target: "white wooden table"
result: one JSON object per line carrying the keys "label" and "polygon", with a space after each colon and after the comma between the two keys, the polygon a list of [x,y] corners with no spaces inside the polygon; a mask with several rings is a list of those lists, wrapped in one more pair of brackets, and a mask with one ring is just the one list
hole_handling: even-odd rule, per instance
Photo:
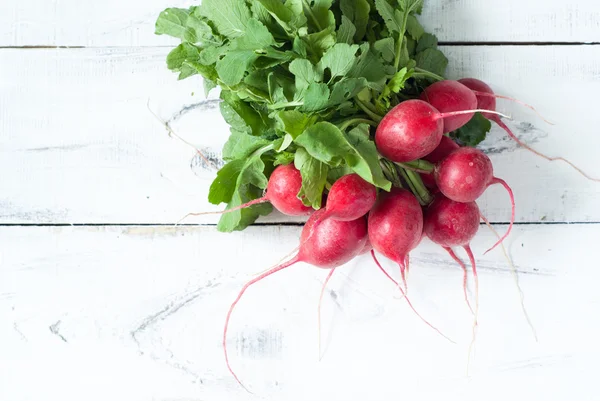
{"label": "white wooden table", "polygon": [[[220,342],[225,312],[244,280],[275,263],[296,246],[300,224],[273,215],[242,233],[219,234],[212,219],[189,221],[200,225],[172,226],[186,212],[209,209],[205,193],[215,172],[202,165],[191,148],[170,137],[147,109],[147,104],[174,127],[177,133],[216,158],[228,132],[214,99],[204,100],[200,80],[177,81],[163,61],[173,42],[153,34],[154,19],[165,6],[190,6],[189,0],[106,0],[99,2],[72,0],[2,0],[0,7],[0,400],[172,401],[273,399],[278,400],[598,400],[600,337],[600,184],[589,182],[560,162],[550,163],[516,147],[496,127],[482,147],[492,156],[498,174],[515,188],[518,224],[506,245],[518,272],[525,304],[538,335],[537,343],[523,314],[513,274],[500,249],[485,256],[481,254],[496,239],[484,225],[473,245],[479,264],[481,291],[480,327],[468,378],[465,371],[471,319],[462,297],[461,272],[442,250],[426,242],[412,254],[411,299],[423,314],[458,343],[450,344],[421,323],[366,257],[356,259],[333,277],[324,304],[324,359],[317,361],[316,304],[325,272],[299,265],[266,280],[248,293],[232,318],[229,343],[233,367],[256,395],[244,392],[226,371]],[[600,89],[600,8],[596,1],[533,0],[479,1],[428,0],[422,22],[439,37],[450,60],[449,77],[474,76],[488,81],[497,92],[513,96],[533,104],[556,124],[550,127],[523,107],[502,101],[499,109],[514,116],[511,125],[522,138],[548,154],[568,156],[593,175],[600,176],[597,95]],[[479,205],[500,231],[507,229],[508,201],[502,189],[491,188]]]}

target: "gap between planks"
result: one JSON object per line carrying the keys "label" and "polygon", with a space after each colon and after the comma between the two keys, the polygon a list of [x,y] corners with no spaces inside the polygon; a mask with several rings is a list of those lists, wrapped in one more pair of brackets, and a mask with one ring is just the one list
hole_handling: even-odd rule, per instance
{"label": "gap between planks", "polygon": [[[218,224],[210,223],[200,223],[196,224],[192,223],[175,224],[163,223],[5,223],[0,225],[0,228],[5,227],[216,227]],[[600,225],[600,222],[592,221],[593,222],[581,221],[573,222],[541,221],[539,222],[514,222],[513,226],[533,226],[556,225]],[[248,227],[259,227],[288,226],[292,227],[299,226],[304,226],[305,222],[259,222],[251,225]],[[490,222],[495,226],[502,226],[509,225],[509,222]],[[480,223],[480,226],[485,226],[485,223]]]}
{"label": "gap between planks", "polygon": [[[600,42],[540,42],[498,41],[483,42],[475,41],[453,41],[447,42],[441,41],[437,44],[440,46],[522,46],[593,46],[600,45]],[[59,46],[53,45],[25,45],[23,46],[0,46],[0,50],[5,49],[19,49],[26,50],[49,49],[99,49],[122,48],[172,48],[175,46],[167,45],[115,46],[101,46],[63,45]]]}

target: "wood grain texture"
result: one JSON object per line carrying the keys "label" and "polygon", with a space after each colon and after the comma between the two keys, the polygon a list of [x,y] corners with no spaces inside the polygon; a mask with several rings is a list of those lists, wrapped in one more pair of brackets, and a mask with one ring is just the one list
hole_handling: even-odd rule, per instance
{"label": "wood grain texture", "polygon": [[[165,66],[166,48],[108,48],[90,49],[0,50],[0,223],[174,223],[188,212],[219,209],[208,205],[206,193],[214,174],[190,147],[169,136],[164,128],[150,113],[146,103],[165,120],[169,120],[177,133],[200,148],[217,163],[221,147],[228,135],[228,127],[221,118],[215,92],[209,100],[204,99],[201,81],[195,78],[178,82]],[[600,138],[597,134],[595,93],[600,92],[600,46],[470,47],[444,47],[451,61],[449,77],[474,76],[488,81],[498,93],[514,96],[534,105],[557,125],[547,125],[527,109],[510,102],[499,101],[499,110],[513,115],[508,123],[522,139],[548,154],[569,157],[594,176],[600,176],[597,160]],[[507,180],[514,188],[518,207],[517,220],[522,222],[551,221],[600,221],[600,185],[588,181],[560,162],[550,163],[516,147],[497,126],[482,147],[492,156],[498,176]],[[479,204],[493,222],[508,221],[508,198],[500,188],[490,188]],[[215,215],[188,222],[215,223]],[[289,221],[278,214],[261,221]]]}
{"label": "wood grain texture", "polygon": [[[599,225],[530,225],[517,227],[508,244],[531,317],[540,339],[536,344],[520,309],[518,293],[501,251],[480,255],[495,239],[483,225],[472,247],[478,256],[481,297],[480,326],[469,380],[465,378],[466,353],[470,337],[471,316],[463,300],[460,270],[441,249],[425,241],[413,254],[409,282],[410,298],[421,313],[458,343],[453,346],[422,323],[399,298],[397,290],[376,268],[368,257],[360,257],[334,274],[324,301],[323,336],[326,353],[321,363],[317,363],[316,308],[321,283],[327,272],[301,264],[278,273],[249,290],[232,317],[229,340],[232,363],[246,384],[258,395],[277,400],[389,399],[400,391],[407,399],[488,400],[524,399],[565,400],[592,400],[595,395],[596,364],[600,353],[600,322],[597,315],[600,249],[595,245],[600,232]],[[60,395],[61,400],[255,400],[236,385],[225,368],[220,344],[225,313],[244,281],[273,264],[296,246],[300,227],[252,227],[242,234],[219,234],[207,227],[16,227],[0,229],[0,400],[37,401]],[[394,277],[398,276],[397,267],[384,263]]]}
{"label": "wood grain texture", "polygon": [[[160,11],[167,7],[186,7],[199,3],[191,0],[129,0],[125,2],[112,0],[92,4],[75,0],[35,1],[4,0],[0,6],[0,46],[153,46],[174,43],[167,38],[154,36],[154,23]],[[442,41],[495,42],[600,42],[600,10],[594,0],[568,2],[561,0],[509,0],[498,2],[463,0],[429,0],[421,19],[429,31],[436,33]]]}

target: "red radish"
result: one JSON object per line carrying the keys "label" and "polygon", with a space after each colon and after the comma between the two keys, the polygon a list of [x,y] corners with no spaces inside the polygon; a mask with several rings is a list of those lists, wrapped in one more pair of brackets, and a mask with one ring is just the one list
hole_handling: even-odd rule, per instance
{"label": "red radish", "polygon": [[[457,81],[449,80],[444,80],[435,83],[427,87],[421,95],[420,99],[427,102],[437,109],[440,113],[445,113],[477,109],[477,97],[469,88]],[[474,112],[466,114],[458,115],[444,118],[444,125],[443,132],[448,133],[464,126],[473,117]],[[490,110],[481,106],[480,108]]]}
{"label": "red radish", "polygon": [[440,191],[448,198],[457,202],[472,202],[479,198],[491,184],[500,184],[506,189],[509,194],[511,202],[511,218],[509,227],[505,235],[491,248],[486,253],[493,249],[503,241],[511,232],[515,217],[515,205],[513,192],[509,185],[503,180],[493,176],[493,168],[492,163],[488,156],[478,149],[467,147],[463,147],[454,151],[439,163],[436,166],[434,172],[436,183]]}
{"label": "red radish", "polygon": [[[457,261],[463,270],[463,288],[465,300],[473,313],[473,311],[468,300],[466,285],[466,268],[462,262],[455,254],[451,247],[461,246],[470,253],[469,244],[475,236],[479,228],[480,212],[478,206],[474,201],[465,203],[454,201],[439,193],[435,199],[425,212],[424,223],[424,231],[428,238],[445,249],[455,261]],[[476,268],[475,263],[472,266],[475,279],[477,284]],[[476,285],[476,295],[478,291]]]}
{"label": "red radish", "polygon": [[421,240],[423,228],[423,213],[417,198],[409,191],[402,189],[395,188],[389,193],[383,193],[378,201],[369,214],[368,225],[369,239],[374,249],[399,265],[402,279],[405,289],[407,288],[406,283],[405,271],[407,267],[408,253],[417,246]]}
{"label": "red radish", "polygon": [[347,221],[355,220],[367,214],[377,200],[377,188],[363,179],[357,174],[350,174],[341,177],[333,184],[328,194],[325,208],[326,212],[322,215],[322,219],[331,218],[336,220]]}
{"label": "red radish", "polygon": [[[429,154],[423,157],[423,159],[433,164],[440,162],[444,158],[453,151],[459,148],[460,146],[450,138],[446,136],[442,136],[440,144]],[[438,189],[434,179],[433,174],[422,173],[420,174],[424,184],[431,189]]]}
{"label": "red radish", "polygon": [[189,213],[182,220],[190,216],[195,216],[215,214],[222,214],[246,208],[260,203],[271,202],[276,209],[285,215],[294,216],[303,216],[311,214],[314,210],[310,207],[304,205],[301,200],[297,197],[302,185],[302,178],[299,170],[296,169],[292,163],[287,165],[281,165],[275,168],[269,179],[266,192],[264,196],[233,208],[217,212],[211,212]]}
{"label": "red radish", "polygon": [[455,116],[468,115],[472,116],[474,112],[488,110],[464,110],[441,113],[429,103],[416,99],[402,102],[393,108],[383,117],[376,130],[375,141],[378,151],[386,158],[394,162],[402,163],[417,160],[431,153],[440,143],[444,130],[444,120]]}
{"label": "red radish", "polygon": [[413,312],[426,324],[433,329],[450,342],[454,343],[455,342],[445,335],[438,329],[421,316],[414,307],[406,294],[402,288],[396,280],[392,278],[386,270],[382,266],[378,260],[375,254],[374,250],[371,250],[371,254],[374,261],[380,270],[389,280],[393,282],[395,286],[399,289],[401,293],[403,298],[407,301],[407,303]]}
{"label": "red radish", "polygon": [[227,350],[227,331],[232,312],[243,295],[250,286],[275,273],[299,262],[304,262],[319,268],[328,269],[333,269],[348,262],[360,253],[363,249],[367,240],[367,223],[364,217],[351,221],[343,221],[328,219],[321,221],[313,231],[313,226],[321,217],[325,210],[321,210],[311,215],[305,225],[301,234],[299,251],[293,258],[261,274],[244,285],[228,311],[224,327],[223,338],[223,346],[226,364],[229,370],[239,384],[245,388],[231,367],[229,361]]}
{"label": "red radish", "polygon": [[[477,99],[477,108],[496,111],[496,98],[500,98],[515,101],[535,111],[534,108],[524,103],[512,98],[496,95],[488,84],[482,81],[472,78],[465,78],[458,81],[473,91]],[[565,162],[585,177],[593,181],[600,182],[600,179],[594,178],[590,176],[581,169],[568,160],[562,157],[550,157],[534,149],[520,140],[500,118],[498,114],[482,113],[484,117],[494,122],[499,126],[516,142],[522,147],[535,154],[549,161],[555,161],[559,160]]]}

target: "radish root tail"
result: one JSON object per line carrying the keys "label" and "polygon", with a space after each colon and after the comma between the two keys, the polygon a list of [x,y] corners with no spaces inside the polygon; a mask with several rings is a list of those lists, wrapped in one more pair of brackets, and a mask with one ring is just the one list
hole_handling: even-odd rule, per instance
{"label": "radish root tail", "polygon": [[321,310],[323,298],[325,291],[327,285],[336,269],[337,268],[332,268],[326,277],[321,289],[318,305],[318,352],[319,362],[322,358],[322,349],[321,344],[322,346],[321,335]]}
{"label": "radish root tail", "polygon": [[515,98],[494,94],[472,90],[473,93],[477,96],[488,97],[492,97],[512,101],[530,109],[536,114],[545,122],[550,125],[556,125],[548,120],[532,106],[526,103]]}
{"label": "radish root tail", "polygon": [[[537,332],[532,322],[525,306],[524,299],[524,293],[521,288],[519,283],[519,279],[516,268],[506,249],[501,242],[500,246],[507,261],[511,269],[511,273],[513,277],[516,286],[519,293],[521,309],[526,320],[534,337],[535,341],[538,342]],[[487,218],[481,213],[481,218],[487,226],[496,236],[499,240],[500,236],[499,233],[496,231]]]}
{"label": "radish root tail", "polygon": [[229,323],[233,310],[244,294],[249,287],[267,277],[275,273],[293,265],[299,261],[298,254],[294,258],[280,265],[275,267],[253,279],[247,282],[242,288],[228,310],[224,326],[223,335],[223,348],[226,364],[229,371],[235,379],[247,392],[251,393],[243,384],[235,373],[230,364],[227,349],[227,336]]}
{"label": "radish root tail", "polygon": [[179,225],[181,222],[189,217],[195,216],[210,215],[217,215],[224,214],[242,209],[258,204],[264,203],[269,201],[266,195],[262,197],[235,207],[221,211],[207,212],[203,212],[189,213],[180,219],[175,225]]}
{"label": "radish root tail", "polygon": [[486,254],[495,248],[505,240],[510,234],[512,230],[515,219],[515,204],[514,195],[512,190],[508,184],[504,180],[494,177],[489,185],[499,184],[503,186],[509,194],[511,205],[511,217],[509,226],[507,231],[491,248],[487,250],[484,254]]}
{"label": "radish root tail", "polygon": [[447,247],[443,247],[444,250],[446,250],[454,261],[457,262],[463,271],[463,286],[464,298],[467,305],[472,315],[476,315],[472,307],[468,298],[467,289],[467,272],[466,265],[462,261],[455,253],[451,248]]}
{"label": "radish root tail", "polygon": [[472,267],[472,271],[474,280],[475,304],[475,311],[472,329],[472,337],[471,342],[469,346],[467,362],[467,377],[469,372],[470,359],[473,347],[475,343],[476,338],[476,334],[478,323],[479,301],[479,284],[477,272],[476,267],[476,262],[472,251],[469,245],[463,247],[467,253]]}
{"label": "radish root tail", "polygon": [[434,330],[444,338],[452,343],[456,344],[456,342],[451,339],[430,323],[421,315],[418,312],[414,307],[410,301],[407,295],[402,288],[402,287],[397,281],[392,278],[382,266],[378,260],[373,250],[371,250],[371,254],[373,259],[377,266],[380,270],[388,279],[394,283],[401,293],[403,298],[405,299],[408,305],[415,314],[427,325]]}
{"label": "radish root tail", "polygon": [[436,116],[434,116],[434,119],[446,118],[461,115],[469,114],[477,112],[493,114],[502,117],[512,120],[512,117],[509,116],[499,112],[492,110],[478,109],[475,109],[471,110],[466,110],[456,111],[452,112],[440,113]]}
{"label": "radish root tail", "polygon": [[519,139],[513,133],[507,125],[502,122],[500,118],[494,117],[496,118],[491,119],[498,124],[502,129],[506,131],[509,136],[522,147],[542,158],[550,162],[555,161],[561,161],[567,164],[577,171],[581,175],[591,181],[600,182],[600,178],[596,178],[592,177],[585,172],[580,168],[575,165],[567,159],[562,157],[550,157],[534,149],[528,145],[524,143]]}

